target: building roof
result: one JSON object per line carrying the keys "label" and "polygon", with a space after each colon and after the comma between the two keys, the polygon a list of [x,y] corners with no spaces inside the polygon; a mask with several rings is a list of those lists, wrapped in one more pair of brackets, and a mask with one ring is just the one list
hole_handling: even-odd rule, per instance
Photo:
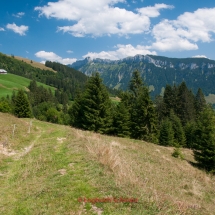
{"label": "building roof", "polygon": [[3,69],[0,69],[0,73],[7,73],[7,71]]}

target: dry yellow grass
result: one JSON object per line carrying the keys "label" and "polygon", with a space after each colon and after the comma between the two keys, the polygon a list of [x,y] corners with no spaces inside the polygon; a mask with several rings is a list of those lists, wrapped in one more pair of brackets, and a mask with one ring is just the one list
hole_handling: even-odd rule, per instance
{"label": "dry yellow grass", "polygon": [[206,102],[209,103],[214,104],[215,102],[215,94],[210,94],[207,96],[205,96]]}
{"label": "dry yellow grass", "polygon": [[[31,145],[33,141],[35,144],[28,153],[28,157],[26,154],[16,163],[9,162],[10,166],[14,165],[13,170],[13,178],[11,175],[12,171],[8,166],[8,172],[0,169],[0,175],[8,173],[7,177],[13,187],[10,189],[11,195],[7,194],[4,198],[4,202],[8,199],[14,208],[19,203],[28,208],[31,212],[30,214],[84,214],[87,210],[87,214],[128,214],[152,214],[167,215],[184,214],[213,215],[215,210],[215,176],[207,174],[203,171],[198,169],[190,164],[194,161],[192,151],[187,149],[181,149],[186,160],[181,160],[171,156],[174,149],[170,147],[165,147],[141,141],[107,136],[64,126],[41,122],[34,120],[31,134],[28,133],[30,119],[18,119],[7,114],[0,113],[0,144],[8,136],[12,150],[18,151],[22,148]],[[138,204],[134,205],[126,204],[116,204],[112,203],[106,204],[81,204],[72,196],[85,196],[88,198],[101,197],[117,197],[124,196],[138,198]],[[13,196],[12,193],[21,192],[23,196],[28,196],[23,201],[17,202]],[[4,182],[2,179],[0,187],[0,194],[5,194],[4,191],[10,188],[4,186]],[[12,125],[17,124],[16,136],[12,139]],[[47,204],[52,206],[44,212],[45,208],[44,200]],[[0,155],[0,164],[7,162],[3,160],[4,156]],[[60,199],[61,207],[57,208],[58,195]],[[39,204],[37,211],[33,212],[33,206]],[[41,196],[41,200],[37,198],[38,192]],[[9,208],[1,210],[11,212]],[[21,181],[17,175],[21,174],[22,180]],[[30,204],[23,204],[28,200]],[[17,173],[18,169],[22,173]]]}
{"label": "dry yellow grass", "polygon": [[18,56],[14,56],[15,59],[25,62],[31,65],[32,66],[40,69],[49,70],[56,73],[56,71],[51,68],[47,67],[43,64],[29,59],[23,58]]}
{"label": "dry yellow grass", "polygon": [[98,134],[92,134],[92,136],[88,136],[86,146],[88,150],[93,156],[97,160],[103,165],[107,167],[114,173],[116,184],[126,190],[131,195],[140,197],[139,199],[145,204],[156,204],[160,210],[159,214],[214,214],[215,208],[215,177],[204,172],[192,166],[190,162],[194,162],[192,151],[188,149],[181,149],[185,157],[185,160],[181,160],[173,157],[171,155],[174,149],[170,147],[164,147],[145,142],[118,138],[107,137],[106,139]]}

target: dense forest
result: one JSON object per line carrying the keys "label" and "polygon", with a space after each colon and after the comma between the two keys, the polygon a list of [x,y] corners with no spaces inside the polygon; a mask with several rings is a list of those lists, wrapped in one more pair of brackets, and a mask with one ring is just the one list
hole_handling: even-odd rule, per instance
{"label": "dense forest", "polygon": [[85,74],[89,75],[95,72],[99,72],[103,80],[105,85],[117,89],[126,90],[129,84],[130,79],[133,71],[137,69],[140,73],[142,78],[145,82],[150,88],[151,92],[150,93],[153,98],[157,95],[161,93],[167,84],[172,84],[174,83],[178,85],[183,81],[186,81],[187,86],[195,93],[197,93],[199,86],[207,97],[210,94],[215,94],[215,89],[214,85],[215,79],[215,61],[210,59],[202,58],[171,58],[152,55],[136,55],[136,56],[124,58],[125,59],[115,60],[93,59],[88,58],[74,62],[71,66],[73,68],[83,72]]}
{"label": "dense forest", "polygon": [[[0,54],[0,68],[4,69],[8,72],[17,75],[33,80],[37,81],[56,88],[61,92],[66,93],[70,101],[75,99],[77,91],[83,91],[88,77],[83,73],[56,62],[46,61],[45,66],[49,67],[56,71],[56,73],[49,70],[44,70],[36,68],[25,62],[16,59],[12,56],[10,57],[1,53]],[[112,96],[118,94],[118,91],[110,88],[106,87],[108,91]]]}
{"label": "dense forest", "polygon": [[46,84],[50,86],[56,87],[59,91],[66,93],[69,99],[71,100],[75,98],[76,93],[78,89],[83,90],[86,82],[88,78],[84,74],[66,66],[62,65],[58,63],[47,62],[48,67],[53,68],[53,69],[58,72],[55,73],[49,70],[43,70],[34,67],[29,64],[26,63],[9,56],[0,53],[0,68],[4,69],[8,72],[17,75]]}
{"label": "dense forest", "polygon": [[[74,102],[71,102],[71,95],[68,91],[67,84],[72,83],[71,77],[75,77],[62,64],[47,62],[48,66],[58,71],[59,79],[63,85],[58,86],[54,94],[50,90],[36,84],[36,80],[31,81],[30,85],[28,86],[29,92],[25,92],[21,90],[15,91],[11,97],[1,98],[0,103],[0,111],[12,113],[18,117],[34,117],[40,120],[56,123],[68,125],[81,129],[101,133],[103,134],[142,140],[162,145],[176,147],[173,156],[183,158],[180,148],[185,147],[193,150],[195,158],[199,166],[212,173],[215,169],[215,113],[211,106],[207,105],[201,89],[199,88],[195,96],[192,90],[188,89],[185,82],[178,85],[166,85],[163,96],[157,96],[154,102],[151,100],[149,89],[142,80],[140,72],[136,70],[133,73],[127,91],[121,91],[119,95],[120,99],[119,103],[113,103],[110,99],[110,95],[101,78],[98,72],[93,74],[86,82],[82,83],[83,90],[77,90],[81,88],[74,83],[74,90],[76,94]],[[54,79],[56,74],[52,72]],[[48,73],[51,71],[43,71]],[[50,76],[46,81],[50,80]]]}

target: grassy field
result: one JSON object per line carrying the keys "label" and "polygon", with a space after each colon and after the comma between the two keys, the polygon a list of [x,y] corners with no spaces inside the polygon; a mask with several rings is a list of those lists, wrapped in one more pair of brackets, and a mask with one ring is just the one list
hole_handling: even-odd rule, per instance
{"label": "grassy field", "polygon": [[119,103],[121,99],[118,97],[110,97],[111,101],[114,103],[118,104]]}
{"label": "grassy field", "polygon": [[215,94],[209,94],[209,95],[205,97],[207,103],[214,104],[215,104]]}
{"label": "grassy field", "polygon": [[[0,98],[8,95],[12,95],[13,90],[15,90],[22,89],[27,90],[27,86],[28,87],[31,80],[23,77],[7,73],[9,74],[0,75]],[[42,86],[46,88],[49,88],[49,86],[46,85],[42,83],[37,82],[37,84]],[[55,89],[54,87],[50,87],[51,89],[53,93]]]}
{"label": "grassy field", "polygon": [[47,67],[43,64],[29,59],[23,58],[18,56],[14,56],[14,58],[20,60],[29,64],[34,67],[41,69],[48,70],[55,72],[57,72],[51,68]]}
{"label": "grassy field", "polygon": [[[215,208],[215,177],[193,167],[190,163],[193,159],[192,152],[187,149],[182,150],[186,160],[181,160],[171,156],[173,148],[164,147],[141,141],[112,137],[75,129],[70,127],[43,122],[32,119],[19,119],[7,114],[0,113],[0,214],[9,215],[24,214],[28,215],[49,214],[81,215],[86,214],[109,215],[153,215],[194,214],[205,215],[214,214]],[[133,198],[137,198],[137,203],[128,203]],[[113,202],[103,202],[108,200]],[[94,202],[97,198],[98,203]]]}

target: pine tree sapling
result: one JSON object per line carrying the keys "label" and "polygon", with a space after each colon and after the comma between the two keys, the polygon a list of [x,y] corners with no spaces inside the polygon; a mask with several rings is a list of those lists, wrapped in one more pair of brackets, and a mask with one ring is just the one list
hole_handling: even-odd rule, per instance
{"label": "pine tree sapling", "polygon": [[182,159],[183,161],[184,157],[182,153],[180,148],[179,147],[175,147],[174,152],[172,154],[173,157]]}

